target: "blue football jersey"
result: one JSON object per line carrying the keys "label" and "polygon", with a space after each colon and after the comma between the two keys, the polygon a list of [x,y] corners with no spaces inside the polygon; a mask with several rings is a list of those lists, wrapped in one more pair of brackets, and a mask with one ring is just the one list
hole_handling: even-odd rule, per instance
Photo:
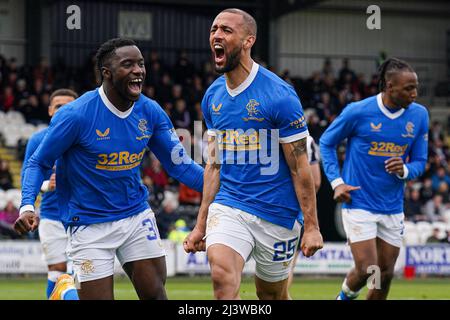
{"label": "blue football jersey", "polygon": [[[424,171],[427,159],[429,118],[426,108],[416,103],[412,103],[407,109],[401,109],[393,113],[386,108],[382,102],[381,94],[357,102],[349,104],[330,126],[320,138],[320,147],[324,170],[330,183],[335,186],[342,179],[344,183],[355,186],[361,186],[360,190],[351,191],[352,200],[350,204],[344,203],[343,208],[365,209],[373,213],[386,214],[397,214],[403,212],[404,178],[413,179],[421,175]],[[394,174],[389,174],[385,169],[385,161],[392,157],[401,157],[406,165],[405,177],[399,177]],[[336,151],[336,146],[347,137],[347,146],[342,175],[340,171]]]}
{"label": "blue football jersey", "polygon": [[219,77],[208,89],[202,101],[202,109],[209,135],[216,136],[221,164],[220,177],[220,188],[215,198],[214,202],[240,209],[275,224],[291,229],[297,217],[302,221],[302,215],[288,166],[279,143],[287,143],[308,137],[308,132],[300,101],[293,87],[271,72],[254,62],[250,74],[242,84],[234,89],[228,88],[224,76]]}
{"label": "blue football jersey", "polygon": [[[43,218],[60,221],[60,216],[57,195],[56,191],[50,191],[42,193],[40,205],[40,217]],[[33,134],[30,138],[27,144],[21,173],[22,179],[22,186],[23,184],[23,179],[24,175],[29,159],[38,147],[47,132],[47,128]],[[49,180],[51,175],[53,172],[53,168],[48,170],[44,175],[44,180]]]}
{"label": "blue football jersey", "polygon": [[115,108],[106,96],[102,87],[85,94],[58,111],[52,119],[46,136],[28,162],[28,167],[25,173],[22,191],[22,207],[33,204],[45,174],[51,168],[57,158],[57,189],[59,203],[68,206],[62,217],[64,225],[85,225],[122,219],[141,212],[149,207],[147,188],[141,183],[140,165],[148,148],[156,155],[169,175],[196,190],[201,191],[203,186],[203,169],[187,155],[179,140],[167,115],[156,102],[142,95],[129,110],[122,112]]}

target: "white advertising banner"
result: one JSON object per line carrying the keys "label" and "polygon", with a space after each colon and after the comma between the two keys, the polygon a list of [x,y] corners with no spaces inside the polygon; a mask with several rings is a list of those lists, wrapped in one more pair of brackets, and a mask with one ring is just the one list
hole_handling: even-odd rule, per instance
{"label": "white advertising banner", "polygon": [[23,241],[16,240],[12,241],[0,241],[0,273],[4,274],[25,273],[47,273],[47,268],[46,264],[43,259],[41,246],[38,241]]}

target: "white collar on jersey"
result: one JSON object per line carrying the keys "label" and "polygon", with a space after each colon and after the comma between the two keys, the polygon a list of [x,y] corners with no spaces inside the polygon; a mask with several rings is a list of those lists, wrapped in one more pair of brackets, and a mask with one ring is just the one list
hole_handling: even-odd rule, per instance
{"label": "white collar on jersey", "polygon": [[405,109],[403,108],[393,113],[388,110],[384,105],[382,99],[382,95],[380,92],[377,96],[377,102],[380,109],[384,115],[393,120],[399,117],[404,113]]}
{"label": "white collar on jersey", "polygon": [[102,100],[106,107],[114,114],[120,118],[124,119],[130,115],[132,111],[135,104],[132,105],[131,108],[124,112],[119,110],[111,103],[107,97],[102,85],[99,89],[99,93]]}
{"label": "white collar on jersey", "polygon": [[226,88],[229,94],[233,97],[237,96],[250,86],[253,81],[255,78],[259,69],[259,65],[255,62],[253,60],[253,63],[251,71],[247,78],[237,87],[234,89],[229,88],[227,84],[226,83]]}

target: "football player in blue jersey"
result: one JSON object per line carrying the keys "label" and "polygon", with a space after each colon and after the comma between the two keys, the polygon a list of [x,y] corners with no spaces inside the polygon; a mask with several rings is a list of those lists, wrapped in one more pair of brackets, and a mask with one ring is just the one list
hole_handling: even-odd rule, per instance
{"label": "football player in blue jersey", "polygon": [[[343,202],[342,214],[344,227],[356,266],[347,274],[337,299],[345,300],[355,299],[373,272],[378,272],[374,276],[380,276],[379,287],[370,285],[367,299],[386,299],[394,272],[394,268],[402,242],[404,226],[403,219],[404,184],[407,179],[415,179],[424,172],[427,158],[429,117],[426,107],[414,102],[417,96],[418,82],[417,74],[409,64],[396,58],[390,58],[380,66],[380,93],[361,101],[349,104],[324,133],[319,141],[324,170],[334,190],[334,199],[339,202]],[[347,148],[342,172],[340,171],[335,149],[343,139],[347,139]]]}
{"label": "football player in blue jersey", "polygon": [[273,73],[254,62],[249,54],[256,39],[257,27],[253,17],[240,9],[226,9],[216,17],[210,30],[210,46],[213,54],[216,72],[224,74],[209,87],[202,101],[202,110],[210,139],[208,146],[209,157],[204,176],[205,186],[195,228],[185,240],[184,245],[186,253],[206,249],[210,265],[215,299],[238,299],[242,272],[245,263],[251,256],[256,260],[255,285],[259,299],[290,299],[287,288],[290,267],[300,236],[300,223],[304,223],[304,234],[301,246],[302,253],[309,257],[324,246],[317,218],[314,183],[307,155],[306,143],[308,132],[300,101],[293,88]]}
{"label": "football player in blue jersey", "polygon": [[21,234],[37,228],[39,220],[34,211],[34,203],[47,170],[51,169],[57,158],[56,170],[58,199],[63,214],[62,219],[69,233],[69,256],[72,260],[75,280],[79,285],[79,299],[114,299],[113,286],[114,262],[116,256],[132,282],[140,299],[166,299],[165,285],[166,275],[165,251],[158,232],[154,215],[147,201],[148,191],[141,182],[140,165],[147,150],[151,150],[171,176],[199,192],[203,187],[203,169],[190,158],[181,144],[167,115],[157,103],[141,94],[146,73],[143,56],[133,40],[119,38],[110,40],[101,45],[97,53],[97,65],[102,77],[102,86],[83,95],[57,112],[52,119],[45,137],[29,160],[23,179],[21,214],[15,225],[16,230]]}
{"label": "football player in blue jersey", "polygon": [[[40,207],[39,239],[41,243],[44,257],[48,267],[47,296],[48,299],[60,299],[62,300],[77,299],[77,293],[73,285],[73,280],[67,273],[67,259],[66,250],[68,242],[66,231],[61,221],[56,191],[56,176],[52,167],[46,174],[41,188],[42,196]],[[78,98],[77,93],[69,89],[59,89],[51,94],[48,110],[50,118],[64,105]],[[33,134],[30,138],[27,144],[22,170],[22,180],[26,169],[28,161],[43,139],[48,129],[46,128]],[[54,290],[56,282],[59,290]],[[65,281],[57,281],[60,278]],[[62,283],[66,284],[63,287]]]}

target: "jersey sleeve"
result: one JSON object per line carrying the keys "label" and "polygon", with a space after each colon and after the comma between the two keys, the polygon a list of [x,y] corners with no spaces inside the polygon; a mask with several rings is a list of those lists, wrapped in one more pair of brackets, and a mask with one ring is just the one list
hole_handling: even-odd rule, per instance
{"label": "jersey sleeve", "polygon": [[211,117],[210,110],[208,106],[209,96],[208,94],[205,94],[203,98],[201,103],[201,107],[203,115],[203,118],[205,122],[207,129],[207,133],[210,135],[215,136],[216,134],[215,129],[213,126]]}
{"label": "jersey sleeve", "polygon": [[418,177],[423,173],[425,169],[428,156],[428,139],[429,123],[429,119],[428,112],[426,112],[420,116],[422,120],[420,130],[417,137],[414,142],[411,148],[409,156],[409,162],[405,164],[408,172],[405,179],[414,179]]}
{"label": "jersey sleeve", "polygon": [[275,125],[279,132],[279,143],[290,143],[307,137],[309,134],[307,127],[306,121],[300,101],[296,94],[290,94],[276,101],[274,108],[275,111],[274,116]]}
{"label": "jersey sleeve", "polygon": [[52,169],[57,159],[76,142],[79,136],[80,128],[79,116],[73,110],[66,107],[57,112],[52,119],[46,135],[36,150],[32,155],[27,162],[27,167],[23,177],[22,194],[22,202],[21,207],[33,205],[40,190],[46,172]]}
{"label": "jersey sleeve", "polygon": [[35,134],[31,136],[31,137],[28,141],[26,148],[22,167],[21,174],[21,183],[23,186],[23,180],[26,169],[30,158],[38,147],[39,145],[39,141],[36,134]]}
{"label": "jersey sleeve", "polygon": [[191,188],[202,193],[203,187],[203,168],[192,160],[181,143],[169,118],[165,112],[158,106],[156,109],[154,120],[155,126],[153,135],[149,141],[148,146],[152,152],[153,152],[169,175]]}
{"label": "jersey sleeve", "polygon": [[350,137],[352,134],[354,129],[357,116],[355,108],[352,108],[352,105],[348,105],[332,123],[322,135],[319,144],[323,167],[326,175],[334,190],[337,185],[344,183],[341,178],[339,164],[336,149],[339,143],[346,138]]}

